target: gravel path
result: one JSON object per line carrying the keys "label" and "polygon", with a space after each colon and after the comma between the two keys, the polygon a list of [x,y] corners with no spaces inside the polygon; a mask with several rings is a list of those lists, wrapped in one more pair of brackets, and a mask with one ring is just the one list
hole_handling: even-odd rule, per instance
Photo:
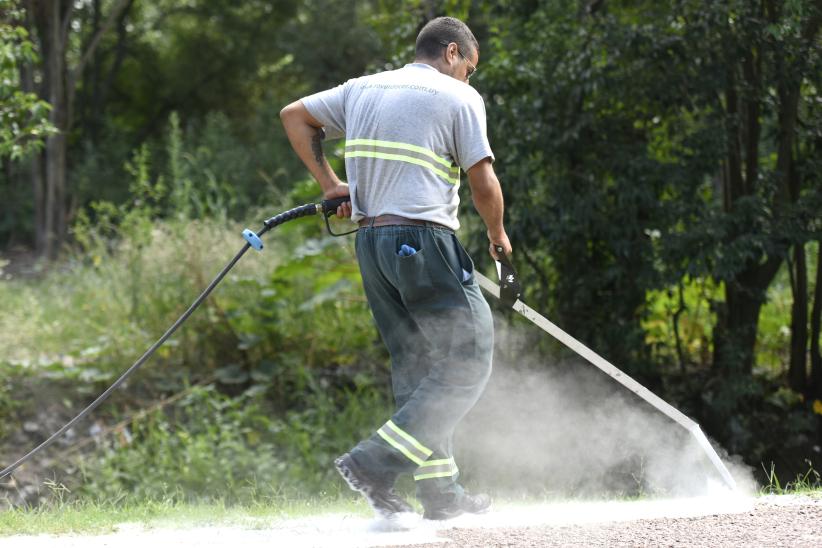
{"label": "gravel path", "polygon": [[646,519],[616,523],[598,523],[582,525],[558,526],[543,525],[518,528],[486,529],[456,529],[440,532],[451,541],[447,543],[408,545],[419,547],[438,547],[449,546],[490,548],[495,547],[661,547],[822,547],[822,499],[807,497],[765,497],[758,500],[749,511],[741,513],[708,515],[699,517]]}
{"label": "gravel path", "polygon": [[457,547],[670,547],[822,547],[822,496],[799,496],[759,497],[707,497],[691,499],[596,502],[568,502],[548,504],[504,504],[485,515],[466,515],[447,522],[422,521],[417,515],[406,515],[400,524],[408,526],[406,531],[387,531],[388,523],[350,514],[328,514],[291,519],[261,519],[241,525],[218,524],[183,527],[171,525],[147,527],[137,524],[124,524],[111,533],[100,535],[72,535],[0,536],[0,548],[143,548],[147,546],[196,546],[200,548],[324,547],[345,548],[380,546],[428,548]]}

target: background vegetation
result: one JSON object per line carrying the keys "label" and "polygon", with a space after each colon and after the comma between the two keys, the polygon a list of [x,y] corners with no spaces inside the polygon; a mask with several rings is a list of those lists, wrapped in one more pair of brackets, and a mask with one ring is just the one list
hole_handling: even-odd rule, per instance
{"label": "background vegetation", "polygon": [[[319,195],[285,140],[276,113],[289,101],[362,74],[401,66],[413,58],[413,38],[427,19],[447,13],[467,20],[482,44],[479,70],[471,83],[486,99],[490,137],[507,205],[507,224],[529,303],[700,422],[711,437],[756,468],[786,478],[820,465],[822,438],[822,356],[820,350],[822,203],[822,3],[817,0],[681,0],[665,3],[638,0],[474,1],[193,0],[0,0],[0,459],[5,464],[55,429],[113,381],[171,323],[239,247],[242,227]],[[297,221],[268,236],[265,253],[245,259],[187,324],[93,419],[2,487],[10,505],[67,495],[41,483],[50,477],[83,500],[259,500],[336,491],[328,462],[390,410],[387,358],[364,302],[351,241],[326,237],[317,223]],[[484,234],[465,194],[462,237],[476,258],[484,257]]]}

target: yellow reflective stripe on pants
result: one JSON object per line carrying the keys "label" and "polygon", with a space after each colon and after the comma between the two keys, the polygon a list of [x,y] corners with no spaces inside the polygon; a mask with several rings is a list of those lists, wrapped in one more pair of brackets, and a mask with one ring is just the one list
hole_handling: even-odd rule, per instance
{"label": "yellow reflective stripe on pants", "polygon": [[415,464],[422,465],[433,452],[420,443],[412,436],[398,427],[390,420],[377,431],[378,435],[393,447],[401,452]]}
{"label": "yellow reflective stripe on pants", "polygon": [[415,481],[435,478],[455,476],[458,472],[458,468],[453,457],[446,459],[438,459],[426,461],[415,471],[414,476]]}

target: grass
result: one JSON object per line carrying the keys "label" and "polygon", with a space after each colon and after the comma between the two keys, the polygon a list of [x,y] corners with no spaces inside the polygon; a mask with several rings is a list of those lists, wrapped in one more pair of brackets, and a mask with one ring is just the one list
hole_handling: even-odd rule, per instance
{"label": "grass", "polygon": [[223,502],[201,503],[189,503],[168,501],[127,503],[85,502],[54,503],[32,508],[13,508],[0,513],[0,536],[47,534],[52,535],[75,534],[109,534],[125,528],[136,527],[144,529],[165,528],[203,527],[216,525],[258,529],[270,527],[272,523],[283,520],[328,513],[343,513],[368,516],[371,512],[362,500],[343,495],[333,497],[300,499],[286,499],[256,503],[249,505],[227,505]]}
{"label": "grass", "polygon": [[[239,226],[223,226],[215,222],[196,221],[185,224],[177,223],[157,224],[148,242],[137,250],[127,239],[117,251],[107,255],[104,251],[69,258],[64,265],[49,272],[41,279],[5,279],[0,282],[0,300],[3,304],[0,321],[0,362],[18,363],[28,367],[57,363],[69,368],[79,361],[89,361],[104,353],[119,363],[146,346],[174,320],[243,244]],[[252,255],[232,272],[232,277],[264,280],[278,262],[277,253]],[[228,290],[227,285],[211,299],[219,301]],[[203,323],[202,313],[192,321]]]}
{"label": "grass", "polygon": [[[179,500],[149,501],[92,501],[80,500],[64,501],[60,495],[62,486],[53,484],[49,486],[55,493],[50,502],[37,507],[13,508],[0,512],[0,539],[6,536],[21,535],[110,534],[129,529],[177,529],[216,526],[249,529],[268,529],[281,521],[334,513],[342,513],[365,517],[372,513],[363,500],[345,491],[338,491],[319,497],[302,497],[293,493],[256,500],[248,504],[228,504],[223,501],[201,502],[184,502]],[[765,471],[770,482],[759,491],[759,495],[799,495],[822,499],[822,485],[819,472],[810,467],[807,472],[784,484],[780,481],[772,466]],[[496,503],[501,508],[511,505],[574,502],[554,494],[543,496],[504,497]],[[647,501],[646,497],[620,499],[624,502]]]}
{"label": "grass", "polygon": [[822,475],[814,469],[810,461],[806,461],[808,464],[808,470],[802,474],[797,474],[794,480],[788,482],[783,485],[777,476],[774,463],[772,462],[769,469],[762,465],[769,483],[761,488],[760,495],[764,495],[775,494],[779,495],[794,494],[805,494],[822,495]]}
{"label": "grass", "polygon": [[[248,505],[228,505],[220,501],[208,503],[191,503],[168,501],[150,501],[130,503],[82,502],[54,503],[33,508],[14,508],[0,512],[0,545],[4,537],[20,535],[58,535],[75,534],[98,535],[112,534],[126,530],[179,529],[218,526],[255,530],[272,528],[280,521],[334,513],[341,513],[365,517],[371,516],[371,511],[362,499],[340,494],[323,498],[287,499],[255,503]],[[762,490],[759,494],[798,495],[822,498],[822,487],[814,487],[804,483],[791,482],[773,491]],[[535,500],[527,497],[513,501],[499,501],[499,508],[526,503],[555,504],[563,501],[552,498]],[[629,503],[639,499],[623,501]]]}

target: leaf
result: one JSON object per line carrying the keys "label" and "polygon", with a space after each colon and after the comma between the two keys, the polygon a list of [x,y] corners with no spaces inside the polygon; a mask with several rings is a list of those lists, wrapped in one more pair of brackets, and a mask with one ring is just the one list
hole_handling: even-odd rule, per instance
{"label": "leaf", "polygon": [[229,385],[236,384],[241,384],[247,382],[249,378],[248,374],[239,364],[229,364],[215,370],[215,374],[220,383]]}
{"label": "leaf", "polygon": [[308,311],[314,309],[326,302],[336,300],[339,295],[352,287],[352,283],[346,279],[342,279],[331,286],[319,292],[299,306],[299,311]]}

